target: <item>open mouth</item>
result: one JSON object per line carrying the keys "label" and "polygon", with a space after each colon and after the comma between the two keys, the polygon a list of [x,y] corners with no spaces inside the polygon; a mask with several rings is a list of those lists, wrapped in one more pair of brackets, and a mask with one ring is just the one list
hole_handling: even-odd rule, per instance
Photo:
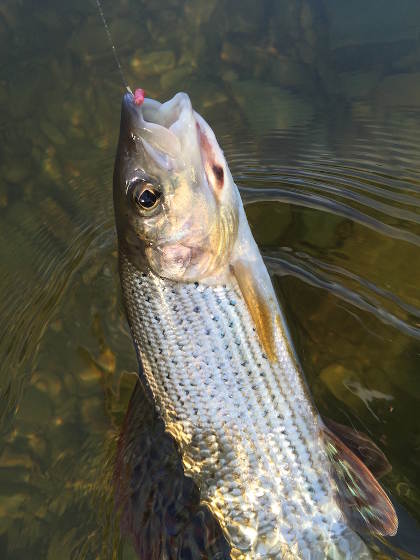
{"label": "open mouth", "polygon": [[187,94],[183,93],[178,93],[170,100],[164,103],[161,103],[153,99],[145,98],[141,104],[137,104],[134,95],[127,92],[124,96],[124,105],[131,115],[135,115],[142,121],[146,127],[151,124],[160,126],[171,131],[179,122],[191,117],[192,113],[192,108],[190,100]]}
{"label": "open mouth", "polygon": [[[191,130],[195,136],[194,114],[188,94],[178,93],[170,100],[164,103],[147,98],[140,104],[136,103],[135,97],[130,93],[125,93],[123,101],[123,112],[122,119],[129,134],[141,141],[148,154],[154,158],[160,167],[167,169],[174,166],[176,162],[182,162],[187,152],[181,149],[183,145],[192,145]],[[173,162],[167,162],[168,158]]]}

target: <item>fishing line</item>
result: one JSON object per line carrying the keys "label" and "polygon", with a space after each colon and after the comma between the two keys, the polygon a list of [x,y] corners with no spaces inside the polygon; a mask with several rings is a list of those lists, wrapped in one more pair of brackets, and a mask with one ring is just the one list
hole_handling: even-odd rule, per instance
{"label": "fishing line", "polygon": [[124,86],[127,91],[132,94],[132,90],[128,85],[118,56],[116,48],[114,44],[110,30],[102,8],[101,0],[96,0],[96,4],[106,32],[113,54],[116,64],[122,80]]}

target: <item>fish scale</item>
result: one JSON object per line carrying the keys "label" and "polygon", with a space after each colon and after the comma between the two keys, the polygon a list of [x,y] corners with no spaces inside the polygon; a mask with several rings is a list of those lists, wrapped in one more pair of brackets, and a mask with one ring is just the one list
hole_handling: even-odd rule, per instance
{"label": "fish scale", "polygon": [[175,438],[181,450],[185,473],[193,478],[200,488],[202,500],[209,504],[234,546],[233,557],[238,558],[367,558],[368,554],[358,536],[349,530],[336,503],[326,455],[319,441],[318,425],[302,384],[287,342],[277,335],[275,339],[277,362],[270,363],[258,338],[246,304],[237,285],[210,286],[198,283],[181,283],[164,279],[151,272],[140,272],[124,254],[120,254],[120,270],[124,299],[134,341],[147,380],[167,429]]}

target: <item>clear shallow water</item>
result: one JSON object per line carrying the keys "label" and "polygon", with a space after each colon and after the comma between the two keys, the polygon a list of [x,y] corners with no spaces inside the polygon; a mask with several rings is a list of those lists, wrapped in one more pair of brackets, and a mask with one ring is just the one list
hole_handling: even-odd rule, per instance
{"label": "clear shallow water", "polygon": [[[144,87],[150,95],[164,100],[182,88],[213,127],[243,194],[249,220],[269,266],[320,413],[367,432],[385,451],[394,469],[382,482],[400,509],[401,535],[394,545],[420,556],[420,539],[413,523],[420,521],[419,441],[420,281],[420,79],[419,10],[417,2],[371,2],[368,13],[362,2],[315,1],[211,2],[169,0],[163,3],[131,1],[104,4],[130,85]],[[112,514],[112,475],[116,443],[135,382],[136,362],[120,301],[112,204],[112,171],[122,89],[94,3],[4,2],[0,8],[0,258],[2,265],[0,273],[0,370],[2,434],[0,456],[0,558],[135,558],[128,536],[120,540],[119,524]]]}

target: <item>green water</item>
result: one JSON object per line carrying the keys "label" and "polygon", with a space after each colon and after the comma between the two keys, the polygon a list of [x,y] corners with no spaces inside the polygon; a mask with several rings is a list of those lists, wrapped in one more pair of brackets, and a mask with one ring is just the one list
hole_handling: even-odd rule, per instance
{"label": "green water", "polygon": [[[420,6],[417,1],[271,0],[120,0],[103,4],[130,86],[144,88],[148,95],[163,101],[181,89],[190,94],[193,104],[214,129],[244,198],[251,226],[269,267],[313,395],[322,414],[365,431],[386,453],[394,469],[381,481],[399,508],[402,535],[392,544],[408,553],[420,555],[420,478],[420,62]],[[121,538],[111,508],[113,454],[136,377],[136,359],[121,306],[112,205],[112,171],[123,89],[93,1],[3,0],[0,6],[0,412],[0,559],[135,558],[129,537]]]}

